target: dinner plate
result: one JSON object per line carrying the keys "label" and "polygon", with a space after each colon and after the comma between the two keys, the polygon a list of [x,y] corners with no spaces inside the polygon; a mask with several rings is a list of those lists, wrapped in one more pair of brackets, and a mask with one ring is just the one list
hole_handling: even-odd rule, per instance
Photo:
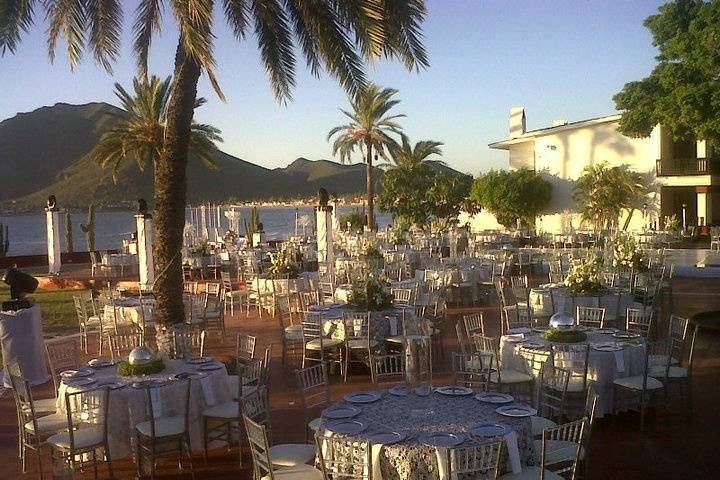
{"label": "dinner plate", "polygon": [[623,350],[623,347],[613,343],[597,343],[599,344],[594,344],[593,343],[592,348],[597,351],[610,352],[614,352]]}
{"label": "dinner plate", "polygon": [[532,330],[533,332],[542,333],[543,333],[549,330],[549,327],[543,326],[539,326],[537,327],[533,327]]}
{"label": "dinner plate", "polygon": [[64,379],[77,378],[87,377],[94,374],[94,370],[87,368],[82,368],[75,370],[68,370],[61,372],[60,376]]}
{"label": "dinner plate", "polygon": [[86,377],[79,377],[77,378],[67,378],[63,379],[63,383],[68,386],[75,387],[81,387],[91,385],[97,381],[95,379]]}
{"label": "dinner plate", "polygon": [[431,385],[427,384],[426,385],[422,385],[415,388],[413,392],[416,395],[422,397],[426,397],[430,395],[433,391]]}
{"label": "dinner plate", "polygon": [[97,369],[102,368],[113,366],[114,366],[115,363],[111,360],[105,359],[93,359],[87,362],[87,363],[89,367]]}
{"label": "dinner plate", "polygon": [[331,422],[328,422],[325,424],[325,428],[335,433],[353,435],[364,431],[368,426],[362,422],[355,420],[345,419],[347,420],[339,420]]}
{"label": "dinner plate", "polygon": [[489,423],[483,423],[472,426],[470,430],[471,435],[476,436],[490,438],[498,437],[503,436],[508,433],[509,429],[506,425],[501,424]]}
{"label": "dinner plate", "polygon": [[381,396],[376,392],[355,392],[353,393],[347,394],[344,398],[347,402],[360,404],[371,403],[380,400]]}
{"label": "dinner plate", "polygon": [[222,364],[211,362],[213,363],[204,363],[197,366],[197,370],[200,371],[214,371],[223,368]]}
{"label": "dinner plate", "polygon": [[440,432],[420,435],[419,439],[420,443],[437,447],[453,447],[465,442],[465,436],[450,433]]}
{"label": "dinner plate", "polygon": [[624,331],[620,332],[614,332],[613,337],[617,338],[626,339],[630,339],[639,338],[640,334],[632,332],[629,332]]}
{"label": "dinner plate", "polygon": [[473,394],[473,390],[467,387],[461,386],[444,386],[442,387],[438,387],[435,391],[441,394],[451,396],[461,396]]}
{"label": "dinner plate", "polygon": [[514,401],[514,397],[508,394],[492,392],[484,392],[476,395],[475,398],[480,401],[485,403],[500,404],[505,404]]}
{"label": "dinner plate", "polygon": [[543,349],[547,347],[547,344],[544,342],[533,340],[531,340],[526,342],[522,345],[526,348],[533,349]]}
{"label": "dinner plate", "polygon": [[403,385],[399,385],[391,388],[388,391],[389,394],[402,397],[407,396],[410,392],[410,391],[407,386]]}
{"label": "dinner plate", "polygon": [[186,363],[191,364],[203,364],[208,363],[213,361],[213,359],[209,357],[193,357],[186,360]]}
{"label": "dinner plate", "polygon": [[388,445],[394,444],[402,441],[406,438],[406,434],[402,432],[388,431],[379,431],[371,434],[368,437],[371,442],[375,444]]}
{"label": "dinner plate", "polygon": [[616,333],[617,330],[613,328],[600,328],[602,329],[598,329],[593,333],[602,334],[612,334]]}
{"label": "dinner plate", "polygon": [[531,329],[527,327],[517,327],[519,328],[508,329],[506,333],[511,335],[516,334],[523,334],[530,333]]}
{"label": "dinner plate", "polygon": [[511,335],[505,337],[506,341],[510,343],[522,343],[527,341],[529,340],[521,336],[515,336]]}
{"label": "dinner plate", "polygon": [[327,408],[322,411],[322,417],[329,419],[346,419],[351,418],[358,415],[361,411],[359,408],[352,405],[344,405],[334,405]]}
{"label": "dinner plate", "polygon": [[99,386],[105,386],[113,390],[125,387],[129,384],[128,380],[109,377],[109,378],[98,379],[96,383]]}
{"label": "dinner plate", "polygon": [[524,405],[516,404],[498,407],[495,411],[499,414],[504,416],[513,417],[528,417],[537,414],[537,410],[531,407]]}

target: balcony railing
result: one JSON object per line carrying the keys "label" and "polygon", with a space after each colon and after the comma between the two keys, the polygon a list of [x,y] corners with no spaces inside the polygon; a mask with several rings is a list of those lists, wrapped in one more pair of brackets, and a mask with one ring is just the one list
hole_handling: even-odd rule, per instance
{"label": "balcony railing", "polygon": [[696,175],[720,175],[720,161],[715,158],[677,158],[673,159],[660,159],[656,160],[656,176],[673,176]]}

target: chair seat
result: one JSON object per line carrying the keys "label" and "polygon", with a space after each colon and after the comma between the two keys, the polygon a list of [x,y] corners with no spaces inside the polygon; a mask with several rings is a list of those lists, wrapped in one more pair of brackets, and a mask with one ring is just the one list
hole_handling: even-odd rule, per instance
{"label": "chair seat", "polygon": [[[321,471],[309,465],[299,465],[292,467],[283,468],[273,471],[273,478],[276,480],[323,480],[323,475]],[[271,476],[269,474],[261,478],[261,480],[270,480]]]}
{"label": "chair seat", "polygon": [[[166,417],[155,419],[155,438],[176,436],[185,433],[185,419],[181,416],[174,416],[172,417]],[[136,425],[136,430],[145,437],[152,437],[151,421],[145,421]]]}
{"label": "chair seat", "polygon": [[320,428],[323,418],[319,417],[312,420],[308,423],[308,427],[311,431],[316,432]]}
{"label": "chair seat", "polygon": [[237,401],[230,401],[213,406],[206,409],[202,412],[202,416],[205,417],[227,419],[239,419],[239,405]]}
{"label": "chair seat", "polygon": [[[237,400],[238,385],[239,377],[236,375],[227,375],[227,384],[230,391],[234,400]],[[257,386],[251,385],[244,385],[242,389],[242,394],[243,398],[253,393],[257,390]]]}
{"label": "chair seat", "polygon": [[[623,378],[615,379],[614,384],[625,388],[639,391],[643,389],[643,378],[642,374],[637,376],[627,377]],[[663,385],[660,381],[652,377],[648,376],[647,381],[646,389],[651,390],[662,389]]]}
{"label": "chair seat", "polygon": [[[347,341],[347,347],[351,349],[363,349],[368,347],[368,341],[363,339],[355,339]],[[375,340],[371,339],[369,343],[370,348],[375,348],[379,342]]]}
{"label": "chair seat", "polygon": [[[322,338],[322,348],[325,349],[335,348],[339,346],[343,343],[341,339],[326,338]],[[310,350],[320,350],[321,346],[321,340],[316,338],[305,343],[305,347]]]}
{"label": "chair seat", "polygon": [[[647,357],[651,366],[663,366],[667,363],[669,355],[659,354],[652,354]],[[670,357],[670,365],[677,365],[680,363],[679,360],[673,357]]]}
{"label": "chair seat", "polygon": [[85,322],[86,327],[87,326],[98,326],[101,324],[101,320],[99,316],[89,316]]}
{"label": "chair seat", "polygon": [[531,428],[533,437],[541,435],[545,429],[550,428],[554,428],[559,425],[555,422],[546,418],[538,416],[531,416]]}
{"label": "chair seat", "polygon": [[285,467],[291,467],[306,464],[315,458],[315,445],[311,444],[298,444],[280,444],[272,446],[269,451],[270,456],[274,466]]}
{"label": "chair seat", "polygon": [[204,312],[203,318],[206,319],[216,319],[220,318],[222,312],[218,310],[208,310]]}
{"label": "chair seat", "polygon": [[[103,429],[101,426],[90,426],[85,428],[81,428],[73,432],[74,446],[75,450],[85,449],[94,446],[102,446],[104,442]],[[70,436],[69,432],[63,432],[52,435],[47,441],[50,445],[63,450],[67,450],[71,449]]]}
{"label": "chair seat", "polygon": [[[542,472],[539,466],[533,466],[524,468],[520,473],[516,474],[511,473],[503,475],[499,478],[502,480],[535,480],[539,479]],[[565,480],[562,476],[546,469],[544,472],[544,479],[549,480]]]}
{"label": "chair seat", "polygon": [[[530,382],[535,380],[531,375],[516,370],[508,369],[500,369],[500,379],[502,384],[508,384]],[[490,381],[493,383],[498,383],[498,372],[493,372],[490,376]]]}
{"label": "chair seat", "polygon": [[388,337],[384,340],[387,342],[396,343],[400,343],[400,344],[404,343],[405,339],[406,338],[402,335],[398,335],[394,336]]}
{"label": "chair seat", "polygon": [[232,291],[226,291],[225,293],[225,297],[232,298],[232,299],[243,298],[249,296],[249,292],[246,290],[236,290]]}
{"label": "chair seat", "polygon": [[[687,368],[676,366],[670,366],[667,373],[668,378],[685,378],[688,376],[688,372]],[[656,377],[661,377],[661,378],[665,376],[665,366],[655,366],[650,368],[649,375]]]}
{"label": "chair seat", "polygon": [[[570,461],[574,460],[578,443],[558,440],[548,440],[546,443],[546,449],[545,460],[547,465]],[[538,457],[541,455],[542,449],[542,440],[533,440],[535,452]],[[585,455],[585,451],[581,446],[579,459],[583,459]],[[536,458],[536,462],[540,463],[540,458]]]}
{"label": "chair seat", "polygon": [[303,338],[303,334],[302,325],[292,325],[284,328],[284,337],[286,340],[297,341],[301,341]]}
{"label": "chair seat", "polygon": [[[38,430],[37,433],[42,434],[53,433],[68,429],[68,422],[67,415],[63,413],[54,413],[49,415],[37,418],[36,421]],[[27,432],[35,434],[35,428],[32,421],[28,421],[24,426]]]}

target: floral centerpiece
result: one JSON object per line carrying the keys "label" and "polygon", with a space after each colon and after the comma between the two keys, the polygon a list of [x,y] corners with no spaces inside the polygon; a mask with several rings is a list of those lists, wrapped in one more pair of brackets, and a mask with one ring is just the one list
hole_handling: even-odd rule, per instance
{"label": "floral centerpiece", "polygon": [[664,230],[672,233],[677,234],[681,229],[681,225],[677,215],[673,214],[664,217]]}
{"label": "floral centerpiece", "polygon": [[390,292],[390,284],[384,277],[371,273],[356,279],[352,282],[347,305],[352,308],[367,311],[380,311],[392,307],[393,296]]}
{"label": "floral centerpiece", "polygon": [[606,288],[603,283],[600,261],[594,257],[590,257],[585,260],[574,262],[571,269],[564,282],[569,291],[573,294],[595,294],[602,293]]}
{"label": "floral centerpiece", "polygon": [[208,256],[211,254],[210,245],[206,239],[202,239],[190,249],[190,254],[194,256]]}
{"label": "floral centerpiece", "polygon": [[613,242],[613,267],[619,271],[642,270],[646,264],[644,260],[643,255],[633,237],[629,235],[621,235],[616,236]]}
{"label": "floral centerpiece", "polygon": [[573,329],[550,329],[543,334],[544,339],[550,342],[557,343],[579,343],[587,340],[587,336],[584,332]]}
{"label": "floral centerpiece", "polygon": [[299,267],[293,258],[292,252],[288,249],[283,249],[275,253],[269,253],[271,264],[269,271],[275,278],[286,277],[293,279],[298,277],[299,273]]}
{"label": "floral centerpiece", "polygon": [[161,358],[157,358],[147,363],[139,364],[132,364],[126,361],[120,362],[117,367],[117,371],[120,376],[135,376],[156,374],[162,372],[165,368],[165,364]]}
{"label": "floral centerpiece", "polygon": [[384,257],[382,253],[378,247],[373,243],[368,243],[364,248],[361,253],[361,257],[371,270],[379,270],[383,268],[384,264]]}

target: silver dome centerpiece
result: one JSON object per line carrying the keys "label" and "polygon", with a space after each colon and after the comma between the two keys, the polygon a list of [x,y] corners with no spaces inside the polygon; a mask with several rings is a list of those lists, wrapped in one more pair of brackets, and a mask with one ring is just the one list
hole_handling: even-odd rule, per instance
{"label": "silver dome centerpiece", "polygon": [[128,361],[130,365],[144,365],[148,364],[152,362],[156,359],[156,356],[152,349],[147,346],[143,345],[135,348],[131,351],[128,357]]}
{"label": "silver dome centerpiece", "polygon": [[567,329],[571,328],[575,326],[575,320],[572,316],[565,312],[560,312],[553,314],[550,318],[549,323],[550,327],[554,328],[563,329]]}

